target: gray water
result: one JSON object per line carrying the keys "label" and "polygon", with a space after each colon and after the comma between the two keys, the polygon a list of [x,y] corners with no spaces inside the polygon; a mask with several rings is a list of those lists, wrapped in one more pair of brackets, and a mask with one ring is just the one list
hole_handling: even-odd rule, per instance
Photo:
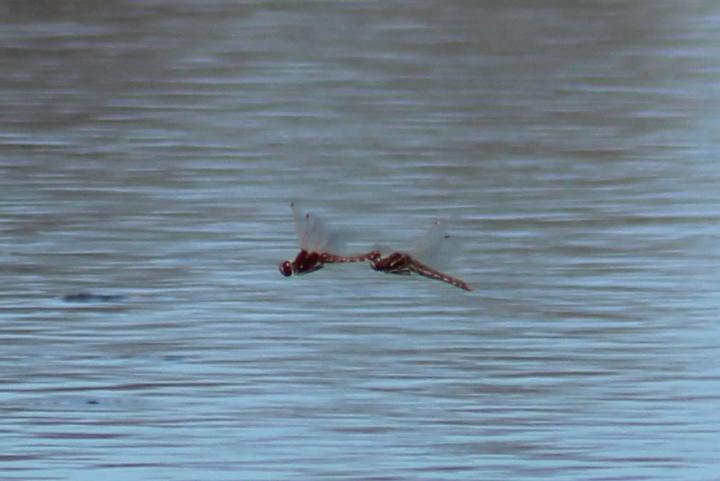
{"label": "gray water", "polygon": [[[197,1],[3,2],[0,7],[0,474],[3,480],[688,480],[720,480],[720,330],[718,326],[720,266],[720,32],[720,5],[714,1],[593,1],[199,2]],[[375,273],[363,265],[331,266],[305,277],[285,279],[276,264],[298,252],[288,201],[300,199],[337,227],[351,230],[352,249],[362,251],[377,242],[407,249],[435,219],[445,219],[463,246],[449,270],[474,286],[472,294],[436,281]],[[124,296],[104,302],[65,302],[63,296],[83,293]]]}

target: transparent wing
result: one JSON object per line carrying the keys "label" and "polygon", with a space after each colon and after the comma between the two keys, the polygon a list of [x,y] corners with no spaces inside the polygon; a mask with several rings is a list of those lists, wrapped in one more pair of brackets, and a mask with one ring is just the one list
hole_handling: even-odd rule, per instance
{"label": "transparent wing", "polygon": [[346,254],[347,249],[346,248],[348,238],[348,234],[346,232],[333,229],[329,229],[325,228],[325,234],[323,242],[320,248],[322,252],[339,255]]}
{"label": "transparent wing", "polygon": [[306,210],[296,202],[292,202],[291,205],[297,235],[301,249],[308,251],[318,251],[323,245],[326,234],[324,224],[321,219]]}
{"label": "transparent wing", "polygon": [[456,254],[460,246],[459,240],[451,236],[443,223],[436,220],[424,236],[419,239],[415,246],[410,252],[411,256],[432,267],[438,269],[443,269],[448,267],[453,258]]}
{"label": "transparent wing", "polygon": [[396,251],[396,250],[385,244],[375,243],[371,248],[371,250],[380,252],[382,256],[384,256]]}
{"label": "transparent wing", "polygon": [[341,253],[345,245],[345,240],[340,233],[328,229],[324,220],[316,214],[307,211],[296,202],[292,202],[291,205],[297,234],[301,248],[309,252],[318,252]]}

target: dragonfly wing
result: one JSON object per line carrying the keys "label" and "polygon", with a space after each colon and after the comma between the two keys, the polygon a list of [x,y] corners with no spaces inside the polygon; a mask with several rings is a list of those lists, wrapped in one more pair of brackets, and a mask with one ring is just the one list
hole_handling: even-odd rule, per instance
{"label": "dragonfly wing", "polygon": [[340,232],[333,231],[328,229],[325,222],[322,218],[315,214],[306,210],[296,202],[292,202],[291,205],[297,233],[301,249],[311,252],[328,252],[336,254],[340,253],[344,247],[345,243],[345,239]]}
{"label": "dragonfly wing", "polygon": [[290,204],[292,210],[295,227],[296,234],[300,244],[301,248],[303,248],[303,240],[305,236],[306,227],[306,222],[305,213],[304,209],[299,206],[298,203],[293,201]]}
{"label": "dragonfly wing", "polygon": [[311,252],[316,251],[317,247],[317,239],[319,236],[317,230],[322,227],[322,224],[317,222],[314,216],[308,212],[300,205],[296,202],[292,202],[291,205],[297,236],[301,249]]}
{"label": "dragonfly wing", "polygon": [[396,251],[396,249],[394,249],[387,245],[378,243],[374,243],[371,249],[378,252],[383,256],[385,256],[391,253]]}
{"label": "dragonfly wing", "polygon": [[436,220],[424,236],[419,239],[415,246],[410,252],[411,256],[434,268],[441,269],[447,268],[460,246],[459,240],[451,236],[443,223]]}

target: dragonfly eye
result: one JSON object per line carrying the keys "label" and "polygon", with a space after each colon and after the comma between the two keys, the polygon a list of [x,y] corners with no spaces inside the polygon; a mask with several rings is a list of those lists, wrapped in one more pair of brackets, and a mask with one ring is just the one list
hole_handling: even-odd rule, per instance
{"label": "dragonfly eye", "polygon": [[291,276],[293,271],[291,262],[289,261],[283,261],[279,266],[279,270],[282,275],[286,277],[287,277]]}

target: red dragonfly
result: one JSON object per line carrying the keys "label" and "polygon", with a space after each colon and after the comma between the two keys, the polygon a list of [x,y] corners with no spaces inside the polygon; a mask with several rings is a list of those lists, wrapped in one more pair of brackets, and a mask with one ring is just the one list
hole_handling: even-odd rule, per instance
{"label": "red dragonfly", "polygon": [[447,232],[442,224],[435,222],[427,233],[417,244],[414,249],[408,252],[395,251],[385,256],[375,256],[369,259],[373,270],[392,274],[409,275],[413,273],[429,278],[442,281],[468,291],[472,291],[471,287],[462,280],[444,273],[430,266],[435,265],[445,264],[456,250],[456,243]]}
{"label": "red dragonfly", "polygon": [[344,241],[338,232],[328,230],[324,221],[316,215],[299,208],[296,203],[292,202],[291,206],[293,213],[296,230],[301,249],[293,261],[289,260],[280,263],[279,268],[282,275],[286,276],[306,274],[319,270],[326,264],[333,263],[341,263],[362,262],[380,258],[380,252],[376,250],[371,251],[365,254],[353,255],[341,255],[344,245]]}

